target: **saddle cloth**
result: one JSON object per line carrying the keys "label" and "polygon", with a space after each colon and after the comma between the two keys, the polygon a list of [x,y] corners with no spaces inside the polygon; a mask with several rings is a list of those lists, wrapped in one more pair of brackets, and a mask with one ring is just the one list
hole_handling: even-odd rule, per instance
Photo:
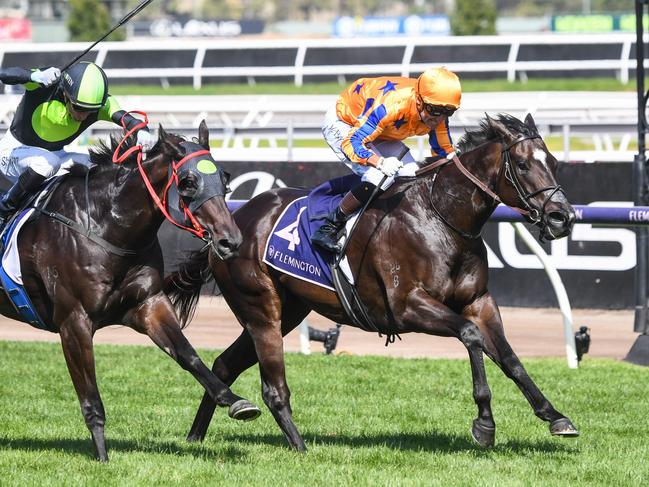
{"label": "saddle cloth", "polygon": [[[312,190],[307,196],[298,198],[287,206],[276,221],[266,243],[263,261],[270,266],[296,278],[312,283],[335,292],[330,266],[334,260],[334,254],[311,244],[310,237],[324,222],[325,217],[338,205],[345,193],[360,182],[360,176],[352,174],[326,182]],[[345,255],[340,266],[351,283],[355,283]],[[346,224],[347,234],[358,215],[354,215]]]}
{"label": "saddle cloth", "polygon": [[2,244],[4,251],[0,268],[0,281],[4,290],[12,303],[24,322],[26,322],[39,329],[48,330],[48,328],[38,315],[23,285],[20,267],[20,259],[18,251],[17,237],[24,223],[28,221],[31,215],[36,210],[29,208],[19,213],[9,224],[9,227],[3,232],[2,239]]}
{"label": "saddle cloth", "polygon": [[38,207],[51,193],[61,181],[62,177],[54,177],[47,182],[45,188],[27,201],[26,206],[8,221],[0,238],[0,244],[2,251],[2,256],[0,266],[0,284],[23,321],[39,329],[49,330],[36,311],[25,289],[23,284],[18,247],[18,236],[24,224],[30,220],[36,211],[33,207]]}

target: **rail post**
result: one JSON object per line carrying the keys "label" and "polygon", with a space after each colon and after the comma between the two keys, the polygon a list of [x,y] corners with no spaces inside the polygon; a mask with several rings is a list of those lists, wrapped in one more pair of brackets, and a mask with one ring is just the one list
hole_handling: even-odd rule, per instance
{"label": "rail post", "polygon": [[[634,202],[636,206],[645,206],[647,202],[647,194],[646,177],[647,173],[646,144],[646,134],[648,130],[646,115],[646,104],[649,93],[645,94],[644,73],[644,32],[643,19],[649,0],[635,0],[636,18],[636,69],[638,116],[637,128],[638,132],[638,153],[634,158],[633,180]],[[634,331],[640,333],[626,357],[626,361],[641,365],[649,366],[649,335],[647,291],[649,239],[649,233],[647,227],[636,227],[636,249],[637,261],[635,271],[635,288],[636,294],[634,326]]]}

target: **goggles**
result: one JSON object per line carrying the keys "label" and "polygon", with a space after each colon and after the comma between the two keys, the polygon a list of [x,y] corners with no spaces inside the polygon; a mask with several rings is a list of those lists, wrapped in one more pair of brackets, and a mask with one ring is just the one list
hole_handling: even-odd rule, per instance
{"label": "goggles", "polygon": [[445,106],[433,105],[425,102],[420,98],[424,108],[424,111],[429,115],[434,117],[441,116],[445,116],[450,117],[456,112],[456,108]]}

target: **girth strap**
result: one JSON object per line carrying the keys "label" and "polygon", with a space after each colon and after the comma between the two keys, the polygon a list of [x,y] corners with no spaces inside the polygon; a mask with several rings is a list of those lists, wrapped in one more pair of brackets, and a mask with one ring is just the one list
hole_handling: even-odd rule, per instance
{"label": "girth strap", "polygon": [[58,213],[35,207],[35,210],[61,223],[79,233],[85,236],[85,237],[101,246],[113,254],[123,257],[134,257],[140,252],[149,248],[153,244],[150,244],[145,248],[138,251],[120,248],[114,245],[97,235],[93,233],[74,221]]}

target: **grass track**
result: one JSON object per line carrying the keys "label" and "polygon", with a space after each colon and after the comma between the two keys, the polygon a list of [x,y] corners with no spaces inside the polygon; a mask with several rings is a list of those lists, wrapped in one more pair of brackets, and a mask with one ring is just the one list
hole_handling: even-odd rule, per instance
{"label": "grass track", "polygon": [[[646,391],[649,370],[614,361],[586,359],[579,371],[568,371],[562,359],[526,360],[529,373],[558,409],[569,415],[583,434],[579,439],[551,438],[546,424],[537,419],[516,387],[489,363],[487,371],[493,395],[492,407],[498,424],[495,449],[483,450],[473,445],[468,431],[477,411],[471,397],[469,361],[311,355],[287,354],[287,371],[295,419],[309,447],[308,455],[291,453],[267,409],[259,420],[243,424],[228,419],[224,410],[218,410],[204,444],[189,444],[183,441],[202,393],[198,384],[158,350],[150,347],[96,346],[97,372],[107,416],[107,439],[111,462],[105,466],[92,460],[90,437],[84,425],[59,344],[0,342],[0,485],[224,485],[508,485],[646,485],[649,478]],[[233,389],[261,405],[257,367],[242,376]],[[211,363],[214,351],[200,351],[205,361]]]}

